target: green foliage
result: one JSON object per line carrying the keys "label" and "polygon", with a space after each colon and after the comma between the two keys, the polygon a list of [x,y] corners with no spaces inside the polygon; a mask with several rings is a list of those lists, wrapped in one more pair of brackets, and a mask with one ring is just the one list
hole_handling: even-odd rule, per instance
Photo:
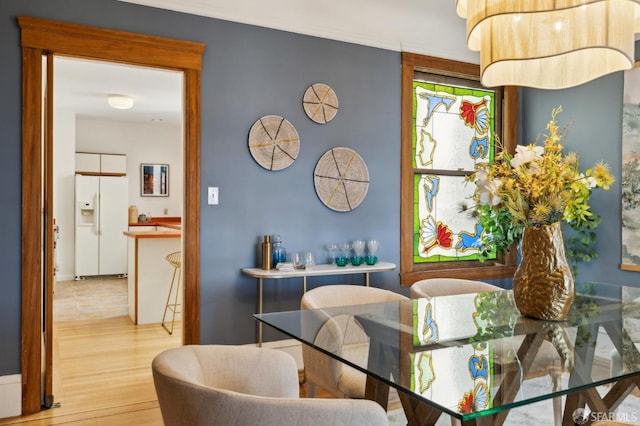
{"label": "green foliage", "polygon": [[478,315],[476,323],[478,329],[477,334],[470,340],[473,342],[482,342],[491,339],[495,339],[513,335],[513,326],[519,314],[514,301],[512,293],[504,291],[480,293],[476,296],[475,302]]}
{"label": "green foliage", "polygon": [[510,250],[514,243],[518,243],[521,239],[524,228],[522,224],[515,222],[510,211],[507,207],[497,208],[486,205],[479,205],[476,212],[478,219],[484,230],[483,238],[480,241],[480,260],[483,261],[498,253],[504,253]]}
{"label": "green foliage", "polygon": [[583,220],[576,220],[568,222],[571,232],[567,232],[565,236],[565,250],[567,258],[572,268],[573,273],[575,278],[577,275],[577,268],[580,263],[587,263],[597,258],[598,254],[594,247],[597,241],[597,237],[596,230],[601,222],[601,217],[592,211],[592,214]]}

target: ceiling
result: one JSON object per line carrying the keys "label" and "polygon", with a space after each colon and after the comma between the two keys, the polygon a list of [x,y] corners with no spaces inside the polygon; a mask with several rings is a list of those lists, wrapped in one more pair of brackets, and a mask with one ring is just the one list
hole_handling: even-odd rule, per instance
{"label": "ceiling", "polygon": [[[328,0],[321,3],[292,0],[119,0],[125,2],[276,29],[397,51],[406,51],[471,62],[477,62],[477,54],[468,50],[464,42],[465,22],[455,14],[455,0],[403,0],[399,3],[386,0]],[[80,116],[124,121],[147,122],[161,118],[165,123],[180,124],[182,117],[182,73],[79,59],[55,57],[54,86],[56,107],[68,109]],[[109,93],[130,95],[135,101],[131,110],[117,110],[107,106],[107,97]]]}
{"label": "ceiling", "polygon": [[[174,125],[181,125],[183,108],[183,85],[181,72],[87,60],[62,57],[54,57],[54,100],[56,109],[60,108],[74,112],[78,116],[130,122],[161,122]],[[110,107],[106,101],[109,94],[127,95],[133,98],[134,104],[130,110],[119,110]]]}
{"label": "ceiling", "polygon": [[468,49],[466,43],[466,22],[456,14],[456,0],[325,0],[321,2],[297,0],[118,0],[123,2],[192,14],[335,40],[401,52],[402,51],[479,64],[479,54]]}

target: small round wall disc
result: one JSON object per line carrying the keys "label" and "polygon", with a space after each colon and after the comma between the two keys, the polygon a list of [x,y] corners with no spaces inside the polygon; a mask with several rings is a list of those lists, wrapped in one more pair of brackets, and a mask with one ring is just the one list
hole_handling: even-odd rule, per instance
{"label": "small round wall disc", "polygon": [[353,210],[363,201],[367,193],[369,184],[369,175],[367,167],[362,158],[354,150],[344,147],[335,147],[323,154],[317,163],[314,172],[314,183],[316,192],[319,198],[328,208],[338,211],[344,212]]}
{"label": "small round wall disc", "polygon": [[317,83],[310,86],[306,91],[303,98],[303,106],[306,113],[310,119],[317,123],[326,124],[334,118],[338,111],[339,106],[337,97],[332,88],[325,84],[321,83]]}
{"label": "small round wall disc", "polygon": [[287,120],[282,117],[274,115],[269,115],[261,118],[254,123],[250,130],[248,139],[249,149],[255,161],[266,169],[274,171],[284,169],[293,163],[298,156],[300,145],[299,135],[293,125]]}

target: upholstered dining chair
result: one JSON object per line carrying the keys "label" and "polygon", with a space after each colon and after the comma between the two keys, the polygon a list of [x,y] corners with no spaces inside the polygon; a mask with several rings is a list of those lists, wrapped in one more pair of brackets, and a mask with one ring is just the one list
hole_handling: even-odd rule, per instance
{"label": "upholstered dining chair", "polygon": [[[309,396],[315,396],[318,386],[338,398],[364,398],[366,381],[366,375],[352,367],[338,361],[304,344],[302,350],[304,370],[304,382]],[[306,291],[301,300],[301,309],[318,309],[342,306],[409,300],[406,296],[387,290],[368,286],[348,285],[325,285]],[[350,352],[349,359],[359,359],[362,365],[366,365],[369,348],[369,339],[366,333],[353,317],[348,315],[329,317],[319,326],[314,324],[315,342],[325,348],[329,348],[336,353],[343,353]]]}
{"label": "upholstered dining chair", "polygon": [[410,294],[411,298],[435,297],[446,295],[463,294],[479,292],[486,292],[503,290],[502,288],[485,282],[465,279],[451,278],[430,278],[417,281],[410,286]]}
{"label": "upholstered dining chair", "polygon": [[386,413],[378,403],[366,400],[324,399],[299,398],[298,372],[296,362],[290,354],[276,349],[247,346],[212,345],[192,345],[166,350],[155,357],[152,363],[153,377],[163,420],[165,426],[271,425],[275,426],[290,425],[322,425],[326,426],[341,425],[388,425]]}

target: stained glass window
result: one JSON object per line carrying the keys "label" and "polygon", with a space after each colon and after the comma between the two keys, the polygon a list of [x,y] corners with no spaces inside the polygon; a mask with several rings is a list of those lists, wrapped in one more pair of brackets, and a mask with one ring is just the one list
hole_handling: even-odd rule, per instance
{"label": "stained glass window", "polygon": [[476,243],[483,229],[469,214],[461,213],[461,204],[472,200],[475,185],[465,181],[465,176],[474,171],[476,162],[492,161],[494,153],[495,118],[495,91],[450,85],[427,81],[413,80],[413,141],[414,195],[414,263],[464,260],[476,260],[478,251]]}
{"label": "stained glass window", "polygon": [[[476,245],[482,229],[472,216],[474,184],[466,181],[478,162],[491,162],[499,149],[514,150],[517,143],[518,88],[512,87],[485,88],[479,82],[479,65],[470,64],[408,53],[402,53],[402,99],[401,214],[400,275],[402,285],[409,285],[420,279],[435,277],[453,277],[473,279],[512,277],[515,270],[515,251],[481,262]],[[462,211],[465,204],[470,210]]]}

